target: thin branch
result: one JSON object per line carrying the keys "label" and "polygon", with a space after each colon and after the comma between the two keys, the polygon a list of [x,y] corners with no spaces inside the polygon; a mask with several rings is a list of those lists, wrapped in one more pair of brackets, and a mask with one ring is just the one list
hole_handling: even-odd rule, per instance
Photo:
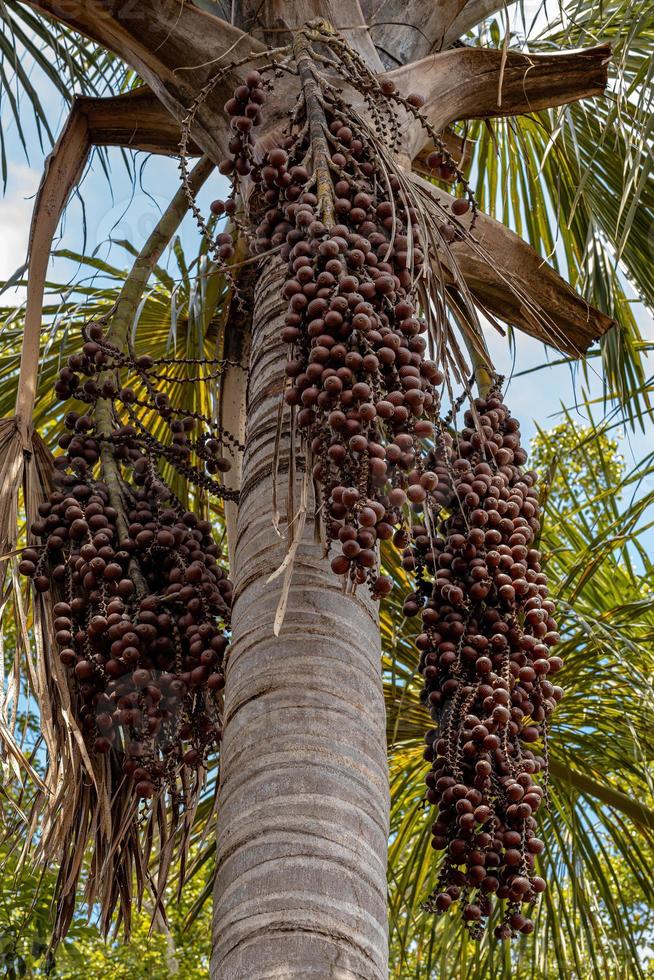
{"label": "thin branch", "polygon": [[330,157],[326,139],[328,129],[319,89],[312,67],[312,51],[308,38],[299,32],[294,40],[294,51],[301,80],[310,132],[313,171],[315,175],[318,213],[329,229],[335,224],[333,188],[328,163]]}
{"label": "thin branch", "polygon": [[[249,361],[252,329],[251,316],[254,300],[254,286],[258,271],[257,267],[240,257],[248,253],[247,244],[243,236],[236,238],[234,261],[230,262],[230,269],[236,272],[236,287],[225,304],[223,325],[220,333],[223,341],[222,356],[227,364],[219,385],[217,421],[223,429],[234,434],[239,443],[245,444],[246,437],[247,395],[247,372]],[[231,468],[223,476],[225,488],[236,490],[241,487],[243,454],[227,441],[223,448],[224,456],[231,462]],[[232,568],[235,554],[238,508],[238,502],[225,498],[224,507],[229,563]],[[242,301],[238,302],[235,297],[236,289]]]}
{"label": "thin branch", "polygon": [[[480,397],[485,399],[494,383],[492,364],[483,333],[480,328],[476,333],[478,346],[473,343],[471,338],[465,330],[461,333],[470,359],[474,378]],[[481,346],[483,354],[479,351]]]}
{"label": "thin branch", "polygon": [[587,774],[572,770],[565,764],[550,757],[550,771],[560,783],[565,784],[580,792],[594,797],[606,805],[625,814],[638,825],[654,830],[654,811],[650,808],[643,805],[637,798],[633,798],[607,785],[598,782]]}
{"label": "thin branch", "polygon": [[[141,250],[134,263],[120,294],[106,339],[110,343],[117,347],[120,352],[124,351],[130,329],[144,290],[153,271],[188,210],[188,201],[185,188],[180,186]],[[214,163],[204,156],[196,164],[189,177],[190,188],[196,194],[214,169]]]}

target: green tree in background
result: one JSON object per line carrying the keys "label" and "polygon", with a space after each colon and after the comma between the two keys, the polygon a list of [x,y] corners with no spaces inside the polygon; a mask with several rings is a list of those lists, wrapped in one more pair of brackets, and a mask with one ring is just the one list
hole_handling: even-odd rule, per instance
{"label": "green tree in background", "polygon": [[591,508],[598,495],[615,496],[615,489],[621,482],[625,468],[625,461],[618,451],[618,442],[603,431],[575,424],[568,414],[565,421],[545,432],[541,432],[532,442],[531,465],[540,472],[548,495],[560,510],[573,511],[579,507]]}

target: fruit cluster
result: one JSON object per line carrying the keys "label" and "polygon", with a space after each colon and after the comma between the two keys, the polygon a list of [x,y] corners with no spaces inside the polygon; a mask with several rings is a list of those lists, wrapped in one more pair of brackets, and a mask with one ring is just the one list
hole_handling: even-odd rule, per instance
{"label": "fruit cluster", "polygon": [[[111,402],[114,416],[121,407],[131,423],[112,434],[113,441],[138,437],[136,446],[114,445],[113,453],[119,461],[141,452],[139,445],[146,441],[150,453],[167,463],[191,483],[218,497],[229,497],[231,492],[211,477],[229,471],[231,464],[224,454],[225,443],[232,449],[243,449],[236,440],[210,417],[176,408],[161,383],[168,387],[174,384],[205,384],[219,377],[227,362],[215,359],[167,358],[157,360],[146,354],[138,356],[132,351],[121,351],[106,339],[101,325],[95,322],[85,329],[80,352],[70,356],[55,385],[55,393],[64,402],[72,397],[93,407],[99,399]],[[93,411],[78,419],[73,415],[72,435],[64,434],[59,443],[74,459],[76,467],[83,470],[98,461],[97,447],[88,448],[89,458],[85,460],[84,433],[94,426]],[[139,413],[144,409],[162,420],[171,435],[166,443],[154,437],[150,428],[144,426]],[[195,365],[200,373],[196,376],[178,374],[183,365],[187,369]],[[122,383],[126,374],[128,383]]]}
{"label": "fruit cluster", "polygon": [[[23,552],[20,572],[31,577],[36,591],[51,594],[58,657],[71,674],[78,701],[78,717],[89,743],[97,753],[121,752],[122,770],[134,779],[136,796],[150,798],[159,787],[174,785],[182,767],[198,770],[221,735],[218,695],[224,684],[223,665],[227,652],[232,586],[219,561],[222,553],[212,537],[210,523],[182,507],[160,475],[157,463],[161,457],[201,486],[214,482],[190,463],[191,453],[202,453],[207,470],[217,472],[225,468],[218,440],[204,434],[194,443],[188,436],[197,427],[196,417],[176,419],[168,398],[154,391],[152,358],[126,358],[104,339],[98,324],[91,326],[80,354],[73,355],[62,370],[56,388],[62,400],[72,395],[93,405],[87,414],[68,412],[59,444],[65,453],[55,459],[54,490],[39,508],[40,518],[30,528],[36,542]],[[172,443],[166,446],[143,434],[138,424],[119,424],[115,402],[133,410],[139,402],[133,389],[121,386],[119,372],[125,365],[143,379],[154,408],[172,429]],[[109,409],[109,431],[99,423],[99,403]]]}
{"label": "fruit cluster", "polygon": [[560,639],[536,541],[540,528],[535,474],[521,470],[527,456],[520,446],[519,428],[496,390],[477,401],[465,417],[466,426],[456,440],[442,440],[438,453],[451,475],[443,518],[435,521],[431,534],[426,525],[414,527],[411,542],[403,554],[403,566],[417,575],[418,589],[405,601],[405,614],[422,616],[422,631],[417,638],[425,701],[437,725],[426,736],[425,758],[433,764],[426,778],[428,801],[439,808],[432,830],[432,847],[446,851],[437,887],[427,906],[441,913],[461,899],[464,919],[475,934],[492,911],[491,896],[507,900],[507,911],[495,934],[501,938],[534,928],[519,906],[533,902],[546,885],[534,872],[536,855],[542,851],[535,817],[545,794],[534,775],[546,773],[547,759],[534,751],[536,743],[546,743],[546,724],[563,692],[551,679],[563,666],[553,649]]}
{"label": "fruit cluster", "polygon": [[[418,211],[397,173],[385,171],[371,134],[350,124],[346,106],[335,90],[323,89],[319,106],[323,137],[317,142],[310,121],[316,110],[305,90],[303,112],[296,113],[291,133],[257,160],[251,136],[263,103],[261,73],[252,71],[225,106],[236,132],[229,146],[233,155],[220,165],[221,172],[232,175],[235,194],[242,174],[249,173],[255,190],[249,197],[254,251],[260,254],[277,249],[288,267],[282,295],[289,301],[281,338],[289,347],[285,400],[293,409],[313,466],[313,476],[321,492],[327,541],[339,544],[331,566],[355,585],[367,582],[378,598],[391,590],[390,578],[377,574],[377,543],[393,536],[394,526],[403,523],[408,503],[421,508],[439,480],[425,465],[424,440],[432,439],[440,404],[438,389],[444,374],[426,355],[427,322],[418,314],[417,283],[427,258]],[[214,214],[235,210],[233,198],[213,203]],[[423,101],[417,94],[405,100],[417,112]],[[466,198],[459,198],[456,213],[461,214],[470,206]],[[262,92],[253,111],[247,115],[253,94]]]}

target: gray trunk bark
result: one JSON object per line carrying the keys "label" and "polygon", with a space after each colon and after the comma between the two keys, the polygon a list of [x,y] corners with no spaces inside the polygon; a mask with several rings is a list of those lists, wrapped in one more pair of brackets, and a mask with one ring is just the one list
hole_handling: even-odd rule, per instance
{"label": "gray trunk bark", "polygon": [[[284,377],[285,347],[278,338],[285,305],[280,296],[282,267],[272,261],[261,275],[256,291],[249,381],[247,435],[233,569],[236,598],[233,615],[233,648],[227,671],[224,738],[222,752],[212,974],[213,980],[244,980],[325,978],[377,980],[387,977],[386,866],[389,800],[377,609],[361,588],[355,597],[345,596],[314,538],[314,523],[311,513],[296,558],[286,614],[279,638],[273,635],[273,623],[281,589],[281,577],[267,585],[268,577],[282,562],[287,548],[272,524],[272,472],[278,405]],[[286,499],[288,443],[284,443],[277,493],[283,512]],[[297,502],[303,461],[297,457],[298,475]]]}

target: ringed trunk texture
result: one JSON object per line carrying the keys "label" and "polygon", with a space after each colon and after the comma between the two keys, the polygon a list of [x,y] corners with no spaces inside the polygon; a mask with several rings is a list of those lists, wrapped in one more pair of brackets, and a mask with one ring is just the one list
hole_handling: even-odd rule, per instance
{"label": "ringed trunk texture", "polygon": [[[386,979],[387,973],[386,874],[389,797],[377,608],[361,588],[354,597],[346,596],[315,539],[311,499],[305,529],[296,557],[286,613],[280,635],[275,638],[273,627],[283,576],[266,583],[285,557],[286,545],[272,526],[272,474],[278,407],[284,380],[285,348],[278,335],[286,305],[281,298],[282,264],[274,259],[262,272],[255,294],[248,402],[247,438],[232,576],[235,583],[232,653],[227,667],[214,911],[213,980]],[[282,529],[286,526],[288,440],[283,439],[278,484]],[[296,451],[295,509],[299,504],[304,462]]]}

